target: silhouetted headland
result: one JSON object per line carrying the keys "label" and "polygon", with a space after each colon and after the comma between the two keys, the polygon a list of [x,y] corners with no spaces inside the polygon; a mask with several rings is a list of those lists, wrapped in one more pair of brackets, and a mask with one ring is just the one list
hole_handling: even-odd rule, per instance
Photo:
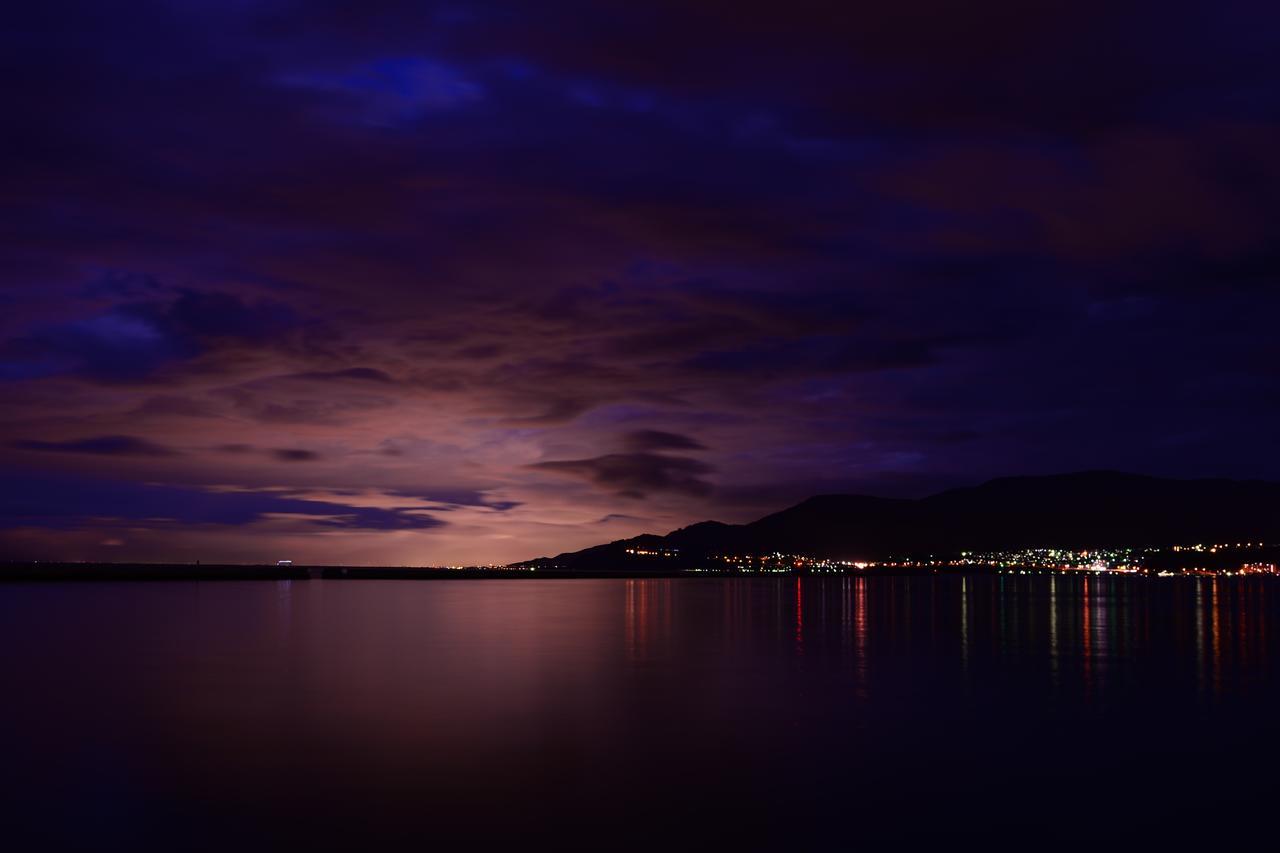
{"label": "silhouetted headland", "polygon": [[523,564],[542,568],[616,570],[660,561],[672,568],[717,565],[725,555],[805,555],[816,558],[855,561],[909,561],[954,557],[969,552],[1009,552],[1021,549],[1140,549],[1204,543],[1280,542],[1280,483],[1220,479],[1178,480],[1111,472],[1087,472],[1071,474],[997,479],[976,487],[951,490],[918,500],[852,495],[822,495],[745,525],[731,525],[707,520],[663,535],[643,535]]}

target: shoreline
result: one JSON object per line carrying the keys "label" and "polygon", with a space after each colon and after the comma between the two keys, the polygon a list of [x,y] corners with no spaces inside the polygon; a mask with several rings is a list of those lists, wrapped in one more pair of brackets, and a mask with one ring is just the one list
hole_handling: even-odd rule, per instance
{"label": "shoreline", "polygon": [[[322,566],[251,564],[154,564],[59,562],[0,562],[0,584],[31,582],[242,581],[375,580],[652,579],[760,577],[876,577],[946,575],[950,576],[1035,575],[1143,578],[1204,577],[1194,573],[1159,574],[1155,573],[1036,569],[1012,569],[993,566],[939,567],[879,567],[874,569],[757,571],[710,569],[673,569],[646,571],[630,567],[613,570],[573,570],[560,568],[472,567],[462,568],[424,567]],[[1233,572],[1221,572],[1224,577],[1241,576]]]}

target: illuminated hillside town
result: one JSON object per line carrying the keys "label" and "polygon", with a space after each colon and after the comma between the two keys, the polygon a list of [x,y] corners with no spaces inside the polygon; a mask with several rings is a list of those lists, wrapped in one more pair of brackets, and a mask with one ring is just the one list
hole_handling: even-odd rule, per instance
{"label": "illuminated hillside town", "polygon": [[[1280,575],[1280,546],[1258,542],[1181,544],[1158,548],[1035,548],[1001,551],[965,551],[956,556],[893,557],[882,560],[846,560],[777,552],[762,555],[724,554],[711,556],[707,567],[684,569],[691,572],[794,573],[838,574],[880,570],[950,570],[993,571],[999,573],[1036,574],[1055,572],[1075,573],[1084,572],[1166,577],[1196,576]],[[627,548],[626,555],[656,563],[680,557],[678,548]]]}

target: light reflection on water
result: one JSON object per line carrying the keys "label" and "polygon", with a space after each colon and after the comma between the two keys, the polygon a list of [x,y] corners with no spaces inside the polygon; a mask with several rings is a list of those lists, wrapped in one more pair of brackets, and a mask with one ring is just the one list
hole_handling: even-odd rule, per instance
{"label": "light reflection on water", "polygon": [[1179,807],[1159,794],[1173,783],[1195,787],[1202,802],[1249,800],[1255,769],[1280,756],[1271,724],[1280,708],[1271,670],[1275,595],[1267,578],[1154,580],[1113,576],[974,576],[511,581],[74,584],[0,586],[0,687],[12,700],[0,707],[6,808],[65,841],[163,842],[173,846],[340,845],[358,838],[481,835],[594,832],[628,821],[636,844],[680,824],[722,840],[827,839],[837,828],[822,815],[857,816],[863,837],[930,832],[938,824],[909,816],[925,797],[934,815],[981,831],[965,814],[993,797],[1006,804],[1005,820],[1037,827],[1054,819],[1049,805],[1110,772],[1143,807],[1124,824],[1155,833]]}

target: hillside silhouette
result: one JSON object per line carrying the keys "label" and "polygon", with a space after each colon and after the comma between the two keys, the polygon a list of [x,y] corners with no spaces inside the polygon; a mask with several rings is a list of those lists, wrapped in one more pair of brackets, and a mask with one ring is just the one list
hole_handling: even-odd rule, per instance
{"label": "hillside silhouette", "polygon": [[849,560],[955,555],[961,551],[1004,550],[1043,547],[1144,547],[1199,543],[1280,540],[1280,483],[1221,479],[1177,480],[1105,471],[1056,475],[1000,478],[975,487],[953,489],[921,499],[894,499],[860,495],[821,495],[748,524],[732,525],[707,520],[661,536],[648,534],[525,563],[579,570],[628,569],[655,559],[627,553],[636,550],[664,552],[661,563],[672,568],[697,564],[715,555],[786,553]]}

